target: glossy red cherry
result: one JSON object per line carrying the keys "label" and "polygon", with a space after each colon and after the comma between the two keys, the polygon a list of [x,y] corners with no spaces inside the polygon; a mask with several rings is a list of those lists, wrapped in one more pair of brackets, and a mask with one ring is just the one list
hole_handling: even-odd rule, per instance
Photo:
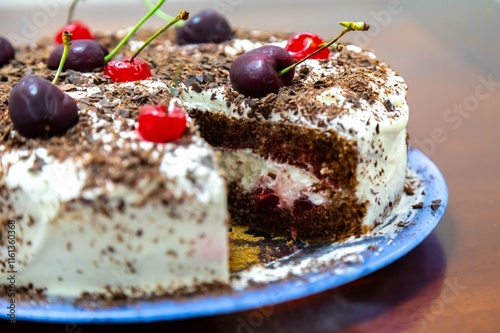
{"label": "glossy red cherry", "polygon": [[[138,49],[130,59],[122,60],[111,60],[121,46],[125,43],[130,36],[130,33],[124,38],[114,50],[105,57],[105,61],[109,61],[105,68],[104,74],[110,77],[113,82],[127,82],[147,79],[151,77],[151,72],[147,62],[137,57],[137,56],[146,46],[163,32],[178,21],[189,19],[189,13],[183,9],[179,14],[144,42],[142,46]],[[164,1],[165,0],[161,0],[157,4],[149,14],[134,28],[138,28],[143,22],[148,17],[153,14]]]}
{"label": "glossy red cherry", "polygon": [[[286,44],[285,48],[296,61],[300,60],[317,50],[321,47],[324,42],[320,37],[312,33],[304,32],[305,33],[300,33],[291,37]],[[328,48],[325,48],[324,50],[311,57],[310,59],[328,59],[330,52]]]}
{"label": "glossy red cherry", "polygon": [[62,37],[61,38],[62,34],[64,31],[69,31],[71,32],[73,37],[72,38],[73,40],[88,39],[94,39],[94,38],[88,27],[83,22],[76,20],[61,28],[56,34],[54,38],[54,41],[59,44],[63,44]]}
{"label": "glossy red cherry", "polygon": [[110,77],[113,82],[127,82],[143,80],[150,78],[152,75],[149,66],[147,62],[140,58],[136,57],[132,61],[128,60],[111,60],[106,64],[104,74],[109,77]]}
{"label": "glossy red cherry", "polygon": [[184,132],[187,126],[186,113],[180,106],[175,105],[171,105],[168,110],[166,105],[145,105],[139,110],[138,125],[138,131],[140,135],[144,140],[159,143],[166,143],[178,140]]}

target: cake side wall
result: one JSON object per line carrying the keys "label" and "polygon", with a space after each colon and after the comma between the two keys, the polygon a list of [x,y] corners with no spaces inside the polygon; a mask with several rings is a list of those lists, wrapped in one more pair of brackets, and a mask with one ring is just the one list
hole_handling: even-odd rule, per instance
{"label": "cake side wall", "polygon": [[[227,283],[229,279],[227,256],[227,195],[223,179],[217,170],[195,163],[198,170],[189,169],[189,164],[181,159],[192,160],[192,154],[179,152],[176,162],[185,166],[184,173],[173,179],[159,178],[153,182],[139,182],[132,188],[122,184],[108,184],[108,192],[93,196],[91,189],[85,187],[85,179],[78,180],[81,176],[73,163],[66,163],[57,169],[66,170],[64,178],[55,177],[52,170],[58,163],[49,163],[39,170],[32,170],[35,160],[32,156],[17,162],[12,159],[10,164],[2,163],[0,183],[3,189],[0,197],[2,229],[8,219],[16,220],[16,267],[17,271],[16,282],[21,291],[30,292],[37,290],[48,296],[53,295],[75,297],[92,294],[110,298],[122,295],[129,297],[146,297],[173,294],[176,290],[193,291],[201,284]],[[176,192],[172,190],[176,182],[184,182],[192,184]],[[2,246],[1,262],[8,262],[7,246]],[[8,274],[5,266],[0,268],[1,276]],[[0,243],[6,245],[6,236],[2,233]]]}

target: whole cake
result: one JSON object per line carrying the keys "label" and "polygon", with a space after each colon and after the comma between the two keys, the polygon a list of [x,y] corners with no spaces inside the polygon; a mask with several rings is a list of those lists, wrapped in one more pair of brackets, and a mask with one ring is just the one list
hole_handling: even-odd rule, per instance
{"label": "whole cake", "polygon": [[[400,198],[405,182],[407,163],[406,125],[408,120],[408,108],[405,100],[406,86],[403,79],[371,53],[351,45],[323,60],[308,60],[298,66],[291,84],[263,97],[248,97],[235,90],[230,81],[230,66],[236,58],[247,51],[269,44],[284,46],[289,35],[237,30],[227,42],[178,46],[174,32],[167,31],[140,54],[152,65],[152,79],[114,84],[99,69],[87,74],[69,70],[62,74],[60,88],[76,100],[79,122],[64,134],[46,138],[26,138],[17,132],[8,116],[9,92],[22,77],[30,73],[51,79],[54,72],[45,65],[53,46],[42,41],[36,48],[25,47],[18,50],[16,58],[1,68],[0,99],[0,169],[1,273],[9,272],[8,227],[15,223],[15,265],[18,287],[48,295],[79,297],[85,295],[144,297],[194,291],[209,285],[226,284],[229,280],[227,231],[229,224],[248,226],[290,239],[317,242],[339,241],[368,232],[387,217]],[[137,133],[138,110],[143,105],[177,103],[187,111],[188,125],[181,138],[168,144],[147,142]],[[95,35],[107,48],[117,43],[123,33]],[[123,50],[122,54],[130,54],[148,34],[139,33]]]}

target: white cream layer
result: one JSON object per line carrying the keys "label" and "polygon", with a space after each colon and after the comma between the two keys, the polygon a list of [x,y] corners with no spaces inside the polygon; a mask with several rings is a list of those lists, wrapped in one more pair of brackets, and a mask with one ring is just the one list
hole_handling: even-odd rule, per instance
{"label": "white cream layer", "polygon": [[304,196],[308,198],[313,204],[319,205],[325,202],[325,198],[322,194],[314,192],[311,187],[318,182],[317,177],[310,173],[302,169],[287,164],[275,162],[269,158],[264,159],[253,153],[248,149],[233,150],[225,149],[221,149],[222,154],[221,161],[221,165],[227,174],[229,181],[237,181],[244,190],[251,192],[257,187],[267,188],[276,193],[280,199],[280,205],[292,209],[294,200],[298,199]]}

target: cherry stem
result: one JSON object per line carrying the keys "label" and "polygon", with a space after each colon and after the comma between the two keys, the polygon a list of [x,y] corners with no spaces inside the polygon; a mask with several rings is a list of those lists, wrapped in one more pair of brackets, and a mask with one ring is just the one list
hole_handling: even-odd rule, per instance
{"label": "cherry stem", "polygon": [[131,63],[137,55],[149,44],[157,37],[171,26],[175,24],[175,23],[183,20],[187,20],[189,17],[189,12],[182,10],[180,13],[167,24],[160,29],[154,34],[146,40],[143,44],[134,54],[130,59]]}
{"label": "cherry stem", "polygon": [[143,24],[158,10],[165,1],[166,0],[159,0],[157,4],[134,26],[131,30],[120,42],[104,59],[106,63],[110,61],[116,54],[128,41]]}
{"label": "cherry stem", "polygon": [[73,0],[68,11],[67,22],[67,24],[70,24],[73,20],[74,12],[77,4],[79,0]]}
{"label": "cherry stem", "polygon": [[63,51],[59,65],[54,78],[52,82],[52,84],[56,84],[63,69],[67,56],[69,52],[72,40],[72,33],[68,31],[64,31],[62,35],[62,38],[64,46]]}
{"label": "cherry stem", "polygon": [[369,29],[369,24],[362,22],[353,22],[346,21],[342,22],[339,22],[339,24],[345,27],[339,35],[327,43],[323,43],[321,47],[307,56],[291,65],[277,72],[278,76],[284,75],[285,74],[298,65],[327,48],[333,44],[345,34],[350,31],[354,30],[355,31],[365,31]]}
{"label": "cherry stem", "polygon": [[[344,49],[344,45],[341,43],[335,43],[331,45],[330,46],[330,47],[338,52],[340,52]],[[326,43],[322,43],[317,46],[322,47],[325,45],[325,44]]]}
{"label": "cherry stem", "polygon": [[[161,10],[159,10],[154,13],[158,16],[158,17],[166,21],[170,21],[174,19],[173,17],[165,13]],[[152,9],[154,5],[150,0],[142,0],[143,4],[149,9]],[[182,21],[177,21],[175,24],[180,27],[182,27],[185,23],[185,22],[181,20]]]}

